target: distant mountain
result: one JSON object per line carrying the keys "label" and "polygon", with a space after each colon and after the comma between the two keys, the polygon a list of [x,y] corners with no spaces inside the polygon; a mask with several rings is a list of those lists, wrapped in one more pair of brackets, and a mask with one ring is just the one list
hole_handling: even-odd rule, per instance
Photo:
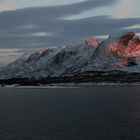
{"label": "distant mountain", "polygon": [[72,79],[76,75],[78,81],[78,76],[85,75],[86,80],[86,75],[90,76],[98,73],[98,76],[93,80],[94,82],[102,76],[99,74],[110,74],[114,72],[118,74],[122,73],[129,74],[135,73],[140,74],[140,41],[139,37],[133,32],[129,32],[127,33],[122,33],[114,35],[109,36],[109,38],[104,41],[96,40],[98,39],[92,38],[88,39],[78,45],[65,46],[61,47],[51,48],[47,48],[34,53],[30,55],[25,55],[20,58],[14,62],[11,63],[5,66],[0,69],[0,80],[13,79],[32,79],[37,80],[44,79],[48,79],[48,82],[52,78],[62,79],[68,77]]}

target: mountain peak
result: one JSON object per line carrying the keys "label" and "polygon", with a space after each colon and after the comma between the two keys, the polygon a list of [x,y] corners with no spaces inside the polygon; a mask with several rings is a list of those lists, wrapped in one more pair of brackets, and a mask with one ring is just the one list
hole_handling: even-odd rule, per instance
{"label": "mountain peak", "polygon": [[125,45],[128,45],[129,41],[136,37],[136,34],[133,32],[129,32],[127,33],[120,38],[121,42]]}
{"label": "mountain peak", "polygon": [[136,36],[136,33],[131,31],[132,32],[126,32],[122,31],[120,32],[116,32],[110,35],[108,39],[111,43],[112,42],[118,40],[124,40],[122,41],[126,40],[127,40],[127,41],[132,39],[132,38]]}
{"label": "mountain peak", "polygon": [[[119,37],[111,43],[108,45],[109,51],[110,49],[112,53],[115,54],[120,57],[135,57],[140,56],[140,40],[138,36],[137,37],[136,33],[132,32],[127,32],[129,33],[126,33]],[[109,41],[111,38],[110,36]]]}
{"label": "mountain peak", "polygon": [[31,62],[33,60],[37,61],[42,57],[43,57],[47,55],[51,52],[53,52],[53,49],[49,48],[45,48],[47,49],[41,49],[38,51],[32,54],[27,58],[26,62]]}
{"label": "mountain peak", "polygon": [[95,38],[92,37],[86,40],[85,41],[88,47],[89,45],[89,47],[92,46],[96,48],[98,47],[101,42],[101,41]]}

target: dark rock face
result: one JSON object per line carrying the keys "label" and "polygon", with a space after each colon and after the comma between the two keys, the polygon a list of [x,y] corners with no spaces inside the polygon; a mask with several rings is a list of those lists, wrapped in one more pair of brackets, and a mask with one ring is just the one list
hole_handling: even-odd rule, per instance
{"label": "dark rock face", "polygon": [[130,58],[128,58],[128,67],[138,65],[136,61],[136,58],[134,57]]}

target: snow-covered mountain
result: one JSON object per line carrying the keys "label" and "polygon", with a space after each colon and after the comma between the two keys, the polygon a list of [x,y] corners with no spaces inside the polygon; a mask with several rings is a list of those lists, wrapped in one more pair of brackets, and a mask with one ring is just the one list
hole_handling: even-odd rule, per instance
{"label": "snow-covered mountain", "polygon": [[107,40],[103,41],[98,40],[94,38],[91,38],[86,40],[82,43],[78,45],[65,46],[61,47],[51,48],[47,48],[36,52],[30,55],[25,55],[20,58],[14,62],[11,63],[7,65],[0,69],[0,79],[21,78],[34,78],[38,79],[42,78],[51,77],[74,76],[73,75],[89,71],[109,71],[114,70],[131,71],[136,70],[134,71],[140,72],[140,64],[139,60],[140,52],[140,40],[138,36],[133,32],[129,32],[127,33],[123,33],[115,35],[111,35]]}

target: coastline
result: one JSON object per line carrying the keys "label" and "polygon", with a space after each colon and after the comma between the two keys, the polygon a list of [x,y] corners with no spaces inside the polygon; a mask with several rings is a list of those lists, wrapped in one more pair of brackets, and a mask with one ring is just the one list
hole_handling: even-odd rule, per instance
{"label": "coastline", "polygon": [[140,86],[140,83],[111,83],[103,82],[101,83],[81,83],[77,84],[73,83],[67,83],[51,84],[45,85],[33,86],[29,85],[28,87],[28,85],[24,86],[16,85],[18,84],[0,86],[0,89],[46,89],[65,88],[67,89],[72,88],[89,88],[101,86],[106,87],[116,86],[114,87],[119,86]]}

